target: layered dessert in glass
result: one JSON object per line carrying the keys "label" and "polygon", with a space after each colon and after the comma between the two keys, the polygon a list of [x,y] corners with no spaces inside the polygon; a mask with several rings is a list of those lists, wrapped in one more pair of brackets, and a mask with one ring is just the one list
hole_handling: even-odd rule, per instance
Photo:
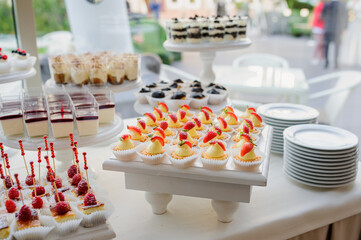
{"label": "layered dessert in glass", "polygon": [[22,107],[22,103],[19,96],[15,96],[11,97],[3,98],[1,99],[0,114],[0,120],[4,136],[10,136],[14,135],[23,134],[24,133],[23,114]]}

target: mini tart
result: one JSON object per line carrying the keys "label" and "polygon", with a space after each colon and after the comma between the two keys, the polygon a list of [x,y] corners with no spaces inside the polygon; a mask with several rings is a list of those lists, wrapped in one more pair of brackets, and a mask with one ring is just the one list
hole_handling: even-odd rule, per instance
{"label": "mini tart", "polygon": [[141,155],[142,154],[146,156],[154,156],[163,154],[165,152],[165,148],[164,150],[163,148],[161,153],[153,154],[147,152],[145,148],[144,150],[141,151]]}
{"label": "mini tart", "polygon": [[205,151],[201,156],[201,159],[203,166],[204,167],[208,169],[214,170],[218,170],[223,169],[225,168],[228,161],[229,156],[226,152],[223,157],[219,158],[212,158],[207,155]]}
{"label": "mini tart", "polygon": [[176,136],[176,132],[171,130],[167,128],[165,131],[166,138],[167,137],[172,137]]}
{"label": "mini tart", "polygon": [[172,159],[173,158],[179,160],[193,156],[197,154],[193,149],[193,154],[189,156],[186,157],[178,156],[174,150],[171,154]]}
{"label": "mini tart", "polygon": [[[232,139],[233,142],[238,142],[242,139],[240,139],[240,136],[241,135],[237,134],[233,136]],[[251,135],[249,135],[253,143],[256,143],[258,141],[258,137],[254,136],[250,134]]]}
{"label": "mini tart", "polygon": [[140,139],[131,139],[135,142],[141,142],[141,143],[145,142],[148,138],[149,137],[145,135],[141,135]]}
{"label": "mini tart", "polygon": [[156,165],[162,163],[164,158],[165,158],[165,150],[162,146],[161,153],[151,154],[146,150],[147,148],[147,144],[143,143],[137,150],[137,153],[140,157],[144,163],[151,165]]}
{"label": "mini tart", "polygon": [[86,206],[82,203],[78,205],[78,208],[83,214],[88,215],[89,215],[95,212],[100,211],[104,211],[105,209],[104,203],[102,203],[98,201],[97,200],[97,204],[96,205]]}
{"label": "mini tart", "polygon": [[144,129],[140,128],[142,129],[142,133],[144,134],[148,134],[152,132],[152,131],[149,127],[145,126],[147,127]]}
{"label": "mini tart", "polygon": [[253,162],[260,161],[261,159],[261,157],[260,156],[256,156],[256,158],[251,160],[248,160],[243,158],[239,155],[235,155],[234,158],[241,162]]}
{"label": "mini tart", "polygon": [[[198,145],[198,141],[194,139],[193,138],[193,142],[192,146],[195,147]],[[179,143],[180,142],[179,139],[177,139],[173,141],[173,145],[175,145]]]}
{"label": "mini tart", "polygon": [[[164,143],[167,144],[171,144],[171,140],[167,138],[164,138]],[[146,141],[146,142],[150,142],[150,138],[149,137]]]}
{"label": "mini tart", "polygon": [[74,211],[70,210],[66,213],[62,215],[58,215],[56,211],[55,212],[54,207],[50,207],[51,216],[55,219],[56,222],[61,223],[76,219],[76,217]]}
{"label": "mini tart", "polygon": [[225,142],[226,142],[230,139],[230,135],[225,133],[221,133],[223,134],[217,136],[216,139],[221,140]]}
{"label": "mini tart", "polygon": [[228,126],[228,125],[227,123],[227,128],[223,129],[225,128],[221,128],[223,127],[219,124],[216,126],[220,127],[223,132],[225,132],[229,133],[234,131],[234,129]]}
{"label": "mini tart", "polygon": [[40,227],[40,222],[37,211],[33,209],[31,209],[31,219],[28,221],[20,221],[22,220],[18,219],[17,212],[16,217],[16,221],[17,229],[20,230],[26,229],[29,228]]}
{"label": "mini tart", "polygon": [[205,151],[203,154],[202,152],[202,158],[216,160],[224,160],[228,158],[228,154],[225,153],[223,157],[217,158],[215,158],[209,157],[206,153]]}
{"label": "mini tart", "polygon": [[83,194],[79,194],[77,188],[75,188],[71,191],[72,193],[72,195],[76,198],[80,200],[83,200],[86,194],[86,193],[90,192],[94,193],[93,192],[92,188],[88,188],[88,191],[87,192]]}
{"label": "mini tart", "polygon": [[10,233],[9,224],[7,220],[7,216],[5,215],[1,215],[0,218],[0,239],[7,239]]}
{"label": "mini tart", "polygon": [[249,171],[258,170],[259,167],[262,163],[262,157],[260,156],[255,156],[257,157],[253,160],[246,160],[242,158],[238,153],[237,155],[233,156],[233,160],[234,164],[238,170],[243,170]]}

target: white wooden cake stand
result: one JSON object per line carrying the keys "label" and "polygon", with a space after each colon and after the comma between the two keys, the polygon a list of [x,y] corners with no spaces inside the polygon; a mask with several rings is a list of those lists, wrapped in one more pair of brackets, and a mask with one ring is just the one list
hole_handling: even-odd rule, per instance
{"label": "white wooden cake stand", "polygon": [[[239,202],[249,203],[250,201],[252,186],[266,186],[267,182],[270,156],[271,140],[273,131],[271,126],[266,126],[261,133],[259,142],[257,142],[257,148],[264,153],[264,160],[259,168],[251,171],[241,171],[236,169],[232,160],[230,159],[225,169],[221,170],[210,170],[202,167],[201,159],[197,159],[192,167],[185,169],[179,169],[173,166],[168,159],[161,164],[157,165],[147,165],[139,158],[129,162],[123,162],[118,160],[113,156],[103,162],[103,170],[118,171],[125,172],[125,184],[127,189],[146,191],[145,197],[152,207],[154,214],[162,214],[166,212],[168,203],[172,200],[172,194],[212,199],[210,200],[220,222],[231,222],[234,214],[239,206]],[[233,144],[229,141],[228,148]]]}
{"label": "white wooden cake stand", "polygon": [[225,51],[241,49],[246,48],[250,46],[252,42],[250,39],[247,38],[243,40],[238,40],[230,42],[214,43],[208,43],[192,44],[186,43],[178,44],[172,43],[168,40],[164,41],[163,47],[169,51],[178,52],[199,52],[203,65],[200,75],[200,81],[209,83],[215,81],[215,74],[212,68],[213,62],[216,55],[216,52],[221,51]]}

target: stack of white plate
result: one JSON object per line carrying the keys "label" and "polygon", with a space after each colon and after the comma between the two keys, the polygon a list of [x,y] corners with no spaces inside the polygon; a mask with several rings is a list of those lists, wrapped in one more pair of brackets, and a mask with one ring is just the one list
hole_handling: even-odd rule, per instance
{"label": "stack of white plate", "polygon": [[262,117],[264,122],[269,125],[273,127],[273,135],[272,140],[271,151],[277,153],[283,153],[283,131],[288,127],[301,124],[316,123],[319,113],[316,109],[306,106],[297,104],[283,103],[273,103],[260,106],[257,111]]}
{"label": "stack of white plate", "polygon": [[287,176],[296,181],[310,186],[328,188],[340,187],[349,184],[355,180],[357,172],[358,150],[358,140],[357,136],[350,132],[339,128],[326,125],[310,124],[291,126],[284,131],[284,171]]}

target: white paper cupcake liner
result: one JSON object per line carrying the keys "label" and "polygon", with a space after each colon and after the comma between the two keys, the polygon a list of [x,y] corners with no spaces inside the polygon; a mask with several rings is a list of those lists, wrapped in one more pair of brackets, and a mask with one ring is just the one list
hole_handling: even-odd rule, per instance
{"label": "white paper cupcake liner", "polygon": [[208,104],[213,105],[218,105],[222,103],[226,97],[226,94],[222,93],[220,94],[209,94]]}
{"label": "white paper cupcake liner", "polygon": [[150,94],[148,93],[144,93],[134,92],[135,95],[140,104],[147,104],[149,103],[147,98],[146,96]]}
{"label": "white paper cupcake liner", "polygon": [[211,170],[217,170],[224,169],[230,157],[230,154],[228,150],[225,153],[229,156],[224,160],[211,159],[203,158],[202,155],[206,150],[206,148],[201,151],[201,159],[203,166],[204,167]]}
{"label": "white paper cupcake liner", "polygon": [[115,143],[111,145],[111,149],[114,155],[117,159],[121,161],[126,162],[134,160],[137,156],[136,149],[136,147],[135,147],[131,149],[125,150],[119,151],[121,150],[114,150],[114,147],[117,146],[117,143]]}
{"label": "white paper cupcake liner", "polygon": [[191,101],[189,105],[192,109],[197,109],[197,110],[201,107],[206,106],[209,100],[209,95],[207,94],[202,94],[205,95],[205,98],[201,99],[197,99],[191,98]]}
{"label": "white paper cupcake liner", "polygon": [[[44,226],[29,228],[21,230],[17,230],[16,220],[15,220],[11,223],[10,227],[11,235],[15,237],[18,240],[33,240],[46,239],[46,237],[54,228],[54,226]],[[44,225],[43,224],[40,216],[39,218],[42,225]]]}
{"label": "white paper cupcake liner", "polygon": [[228,143],[229,139],[230,141],[231,135],[225,132],[221,133],[227,137],[224,139],[216,139],[221,141],[227,143]]}
{"label": "white paper cupcake liner", "polygon": [[195,161],[196,161],[199,156],[199,152],[198,150],[193,148],[193,150],[197,153],[193,155],[182,159],[176,159],[171,156],[171,154],[176,148],[177,147],[172,147],[168,149],[167,149],[166,153],[168,158],[172,163],[175,167],[183,169],[191,167]]}
{"label": "white paper cupcake liner", "polygon": [[188,105],[189,105],[191,101],[191,100],[187,95],[186,99],[182,100],[175,99],[171,99],[171,96],[167,96],[169,97],[166,97],[164,101],[167,105],[170,110],[172,111],[176,111],[180,108],[178,107],[185,104]]}
{"label": "white paper cupcake liner", "polygon": [[[78,229],[80,224],[82,220],[82,218],[79,218],[61,223],[56,222],[54,218],[50,216],[42,216],[41,218],[44,223],[43,225],[50,227],[53,226],[56,233],[60,235],[65,235],[75,231]],[[78,216],[76,215],[76,217],[80,217]],[[73,211],[75,210],[73,209],[72,209]]]}
{"label": "white paper cupcake liner", "polygon": [[77,216],[78,216],[82,219],[81,224],[81,226],[83,226],[87,228],[89,228],[100,225],[106,222],[106,221],[109,217],[111,214],[106,206],[106,210],[98,211],[92,213],[88,215],[87,215],[83,213],[78,209],[78,205],[82,203],[78,201],[71,204],[72,208],[75,212]]}
{"label": "white paper cupcake liner", "polygon": [[153,107],[157,107],[158,103],[161,102],[165,102],[165,98],[154,98],[149,94],[150,95],[146,95],[146,97],[148,101],[149,104]]}
{"label": "white paper cupcake liner", "polygon": [[162,163],[165,158],[166,155],[164,151],[164,153],[151,156],[145,155],[140,152],[142,151],[146,148],[147,144],[143,144],[139,146],[136,151],[137,153],[140,157],[144,163],[151,165],[157,165],[161,163]]}
{"label": "white paper cupcake liner", "polygon": [[250,171],[254,170],[258,170],[259,167],[262,163],[264,159],[265,158],[263,153],[260,151],[256,149],[255,150],[255,154],[260,157],[261,157],[261,159],[257,161],[241,161],[235,158],[235,156],[239,153],[240,149],[236,149],[232,150],[232,157],[235,167],[239,170]]}

